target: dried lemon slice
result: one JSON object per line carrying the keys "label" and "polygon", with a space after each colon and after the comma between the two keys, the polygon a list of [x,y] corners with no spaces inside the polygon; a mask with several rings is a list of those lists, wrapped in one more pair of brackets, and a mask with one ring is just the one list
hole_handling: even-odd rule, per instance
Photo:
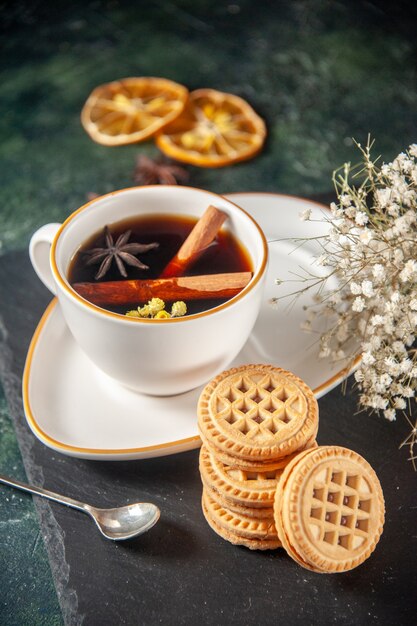
{"label": "dried lemon slice", "polygon": [[166,155],[180,161],[203,167],[220,167],[251,158],[260,151],[266,136],[266,129],[264,121],[259,117],[248,103],[238,96],[209,89],[201,89],[190,93],[188,101],[180,116],[157,134],[156,141],[157,145]]}
{"label": "dried lemon slice", "polygon": [[184,86],[163,78],[146,77],[123,79],[99,86],[89,96],[81,112],[81,121],[84,128],[91,138],[98,143],[110,146],[123,145],[139,142],[148,138],[177,117],[182,111],[188,96],[188,91]]}

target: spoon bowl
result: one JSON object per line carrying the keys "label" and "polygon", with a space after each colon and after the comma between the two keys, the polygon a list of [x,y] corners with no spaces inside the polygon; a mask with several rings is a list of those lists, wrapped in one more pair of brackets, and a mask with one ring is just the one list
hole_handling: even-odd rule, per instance
{"label": "spoon bowl", "polygon": [[151,503],[145,503],[139,502],[116,508],[102,509],[86,505],[86,511],[94,520],[101,533],[107,538],[113,540],[123,540],[130,539],[146,532],[156,524],[160,516],[160,511],[158,507]]}

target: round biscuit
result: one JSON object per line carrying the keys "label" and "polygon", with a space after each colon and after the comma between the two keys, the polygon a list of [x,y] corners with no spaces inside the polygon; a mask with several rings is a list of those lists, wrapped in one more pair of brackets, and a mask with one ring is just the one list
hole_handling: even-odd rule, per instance
{"label": "round biscuit", "polygon": [[238,535],[219,526],[211,516],[208,509],[205,504],[204,499],[204,495],[203,493],[202,504],[202,511],[207,522],[214,532],[227,541],[234,545],[247,547],[252,550],[270,550],[279,548],[282,545],[278,539],[263,539],[259,540],[246,538]]}
{"label": "round biscuit", "polygon": [[291,454],[304,446],[316,434],[318,425],[318,406],[312,390],[299,378],[286,370],[269,365],[247,365],[225,371],[214,379],[203,389],[198,402],[198,422],[202,436],[211,445],[225,453],[238,459],[259,462],[275,461]]}
{"label": "round biscuit", "polygon": [[365,459],[351,450],[337,446],[321,446],[314,450],[305,452],[291,462],[284,471],[277,489],[274,510],[275,521],[278,535],[289,555],[306,568],[323,573],[333,573],[347,571],[356,567],[366,560],[374,550],[382,532],[384,520],[384,501],[381,487],[375,472]]}
{"label": "round biscuit", "polygon": [[317,442],[315,438],[316,434],[301,448],[296,450],[291,454],[273,461],[253,461],[240,459],[224,452],[223,450],[216,448],[208,442],[200,432],[203,443],[219,461],[230,467],[250,472],[270,472],[274,470],[279,470],[283,471],[290,461],[299,455],[302,451],[318,447]]}
{"label": "round biscuit", "polygon": [[210,449],[203,445],[200,451],[200,472],[204,482],[223,497],[229,503],[243,507],[263,508],[267,507],[272,508],[274,501],[277,484],[282,473],[282,469],[262,471],[247,471],[231,467],[221,462]]}
{"label": "round biscuit", "polygon": [[274,518],[274,512],[272,506],[261,508],[252,508],[249,506],[238,505],[225,499],[220,493],[216,491],[202,479],[203,485],[211,497],[221,506],[226,509],[228,509],[232,512],[249,517],[259,519],[267,519],[275,523]]}
{"label": "round biscuit", "polygon": [[223,507],[213,500],[207,490],[203,488],[203,499],[204,505],[211,519],[221,528],[227,532],[243,538],[260,541],[267,540],[278,541],[278,538],[273,517],[269,519],[257,519],[233,512],[229,508]]}

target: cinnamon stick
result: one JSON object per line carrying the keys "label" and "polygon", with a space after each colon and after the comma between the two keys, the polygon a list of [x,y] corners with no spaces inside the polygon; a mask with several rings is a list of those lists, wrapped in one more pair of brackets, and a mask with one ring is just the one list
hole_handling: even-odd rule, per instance
{"label": "cinnamon stick", "polygon": [[160,278],[165,278],[183,275],[188,267],[190,267],[215,238],[227,216],[226,214],[215,207],[210,205],[198,221],[182,245],[177,253],[164,269]]}
{"label": "cinnamon stick", "polygon": [[154,297],[158,297],[166,301],[206,299],[228,299],[238,294],[248,283],[252,276],[251,272],[228,273],[185,277],[163,278],[144,280],[133,280],[113,281],[98,283],[76,283],[72,286],[78,294],[93,303],[102,306],[110,305],[114,306],[137,305],[144,303]]}

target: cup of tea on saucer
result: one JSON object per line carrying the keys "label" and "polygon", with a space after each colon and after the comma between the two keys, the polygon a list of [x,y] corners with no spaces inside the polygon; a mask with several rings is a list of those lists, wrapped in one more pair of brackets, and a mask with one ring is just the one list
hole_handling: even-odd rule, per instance
{"label": "cup of tea on saucer", "polygon": [[140,393],[165,396],[186,392],[204,383],[226,367],[240,351],[250,335],[260,309],[268,259],[268,249],[264,233],[252,217],[237,205],[223,197],[207,191],[188,187],[156,185],[124,189],[96,198],[70,215],[63,224],[47,224],[33,234],[29,249],[32,264],[40,279],[57,297],[66,323],[79,347],[100,370],[122,385]]}

